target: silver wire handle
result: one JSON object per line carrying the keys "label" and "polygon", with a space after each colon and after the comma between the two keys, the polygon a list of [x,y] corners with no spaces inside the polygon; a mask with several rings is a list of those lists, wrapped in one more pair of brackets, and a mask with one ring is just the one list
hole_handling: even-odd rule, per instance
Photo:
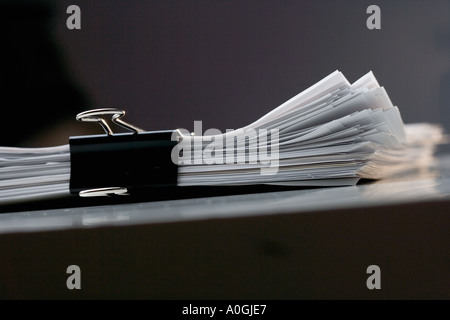
{"label": "silver wire handle", "polygon": [[125,111],[114,108],[99,108],[101,109],[96,109],[85,111],[80,113],[76,115],[76,120],[83,122],[97,122],[105,131],[109,135],[113,135],[113,131],[104,118],[100,117],[106,115],[112,115],[111,121],[117,125],[124,128],[129,130],[135,132],[135,133],[144,132],[144,130],[128,123],[120,119],[125,115]]}
{"label": "silver wire handle", "polygon": [[123,195],[128,195],[128,191],[127,188],[119,187],[108,187],[104,188],[97,188],[80,191],[79,194],[80,197],[94,197],[102,196]]}

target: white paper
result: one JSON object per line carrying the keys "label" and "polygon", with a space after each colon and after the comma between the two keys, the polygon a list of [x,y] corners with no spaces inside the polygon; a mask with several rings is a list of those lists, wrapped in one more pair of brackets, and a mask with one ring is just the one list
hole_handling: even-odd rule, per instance
{"label": "white paper", "polygon": [[[201,156],[200,163],[179,163],[178,185],[183,186],[207,186],[263,184],[293,186],[322,186],[355,185],[361,178],[380,179],[415,167],[426,166],[432,162],[435,146],[443,142],[445,137],[442,129],[439,125],[424,123],[404,125],[399,109],[392,102],[384,88],[380,86],[371,70],[351,85],[340,71],[336,71],[287,101],[251,124],[238,130],[215,136],[183,136],[182,143],[200,143],[200,149],[192,153],[192,157]],[[0,203],[6,203],[63,196],[69,194],[70,168],[70,152],[68,144],[46,148],[26,148],[0,147]],[[241,138],[244,130],[278,130],[278,140],[263,145],[258,136],[250,136],[247,142],[232,150],[237,163],[214,163],[213,151],[225,155],[229,150],[226,145],[214,148],[210,146],[212,140],[220,142],[233,138]],[[261,146],[278,152],[276,162],[258,161],[261,157]],[[276,169],[276,173],[262,175],[263,169]]]}

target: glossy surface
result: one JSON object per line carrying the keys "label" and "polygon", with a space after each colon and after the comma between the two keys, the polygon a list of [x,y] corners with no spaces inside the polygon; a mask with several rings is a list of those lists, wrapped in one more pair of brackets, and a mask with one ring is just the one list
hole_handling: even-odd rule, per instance
{"label": "glossy surface", "polygon": [[450,156],[441,156],[432,168],[418,172],[411,173],[385,180],[359,184],[355,186],[306,189],[287,191],[175,200],[95,206],[59,209],[29,211],[6,213],[0,215],[0,233],[27,232],[88,228],[110,226],[121,226],[198,220],[293,213],[303,213],[335,209],[358,208],[396,204],[447,200],[450,199]]}

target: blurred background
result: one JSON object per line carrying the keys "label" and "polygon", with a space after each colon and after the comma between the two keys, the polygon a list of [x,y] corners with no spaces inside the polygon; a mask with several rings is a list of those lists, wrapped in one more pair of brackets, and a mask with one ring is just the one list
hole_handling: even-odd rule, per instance
{"label": "blurred background", "polygon": [[[371,1],[357,0],[338,1],[262,0],[120,0],[32,1],[0,1],[0,31],[3,44],[0,56],[0,72],[3,124],[0,128],[0,146],[47,146],[67,143],[70,135],[103,132],[98,125],[76,122],[75,115],[90,108],[117,107],[128,111],[125,120],[147,130],[183,128],[193,130],[194,121],[203,120],[203,128],[234,129],[247,125],[337,69],[352,82],[371,70],[390,95],[391,99],[400,109],[405,123],[418,122],[442,123],[450,132],[450,0]],[[369,30],[366,26],[367,6],[377,4],[381,10],[381,30]],[[68,30],[65,22],[72,15],[66,12],[68,5],[77,5],[81,10],[81,29]]]}

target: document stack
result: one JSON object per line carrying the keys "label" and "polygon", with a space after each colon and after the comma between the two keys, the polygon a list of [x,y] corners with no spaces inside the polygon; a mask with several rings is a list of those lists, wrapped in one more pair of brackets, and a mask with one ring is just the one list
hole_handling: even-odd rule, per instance
{"label": "document stack", "polygon": [[[223,133],[211,130],[204,133],[191,133],[181,129],[174,130],[171,139],[174,144],[169,156],[177,169],[176,185],[180,188],[198,186],[276,185],[310,187],[340,186],[357,184],[361,179],[382,179],[404,171],[431,166],[436,146],[444,141],[445,134],[438,124],[422,123],[404,124],[398,107],[392,103],[385,89],[380,85],[372,72],[367,73],[354,83],[350,83],[340,71],[336,71],[247,126]],[[0,147],[0,203],[6,203],[71,195],[72,156],[70,143],[66,145],[38,148]],[[127,183],[122,180],[116,185],[102,185],[102,181],[97,182],[99,187],[119,187],[126,191],[140,186],[120,185]],[[111,139],[116,135],[106,132],[105,139]],[[129,136],[141,135],[143,132],[132,132]],[[95,158],[92,162],[95,170]]]}

